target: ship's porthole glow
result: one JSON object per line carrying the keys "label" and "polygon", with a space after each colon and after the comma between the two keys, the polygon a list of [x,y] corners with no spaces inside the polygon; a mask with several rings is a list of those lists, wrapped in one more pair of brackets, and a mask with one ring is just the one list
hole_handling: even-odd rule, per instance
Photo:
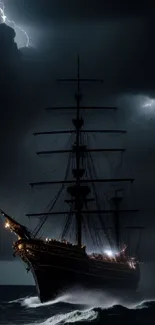
{"label": "ship's porthole glow", "polygon": [[10,13],[8,18],[7,9],[3,1],[0,1],[0,24],[5,24],[14,29],[14,30],[16,34],[15,41],[17,44],[18,48],[25,47],[29,47],[30,45],[30,40],[29,36],[27,32],[23,27],[18,25],[10,16]]}

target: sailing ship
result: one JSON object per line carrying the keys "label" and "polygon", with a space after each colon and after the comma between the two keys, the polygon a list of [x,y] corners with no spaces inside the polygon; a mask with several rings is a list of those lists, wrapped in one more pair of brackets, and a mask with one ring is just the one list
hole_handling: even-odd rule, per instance
{"label": "sailing ship", "polygon": [[[52,205],[48,211],[28,214],[27,217],[37,217],[42,218],[35,233],[16,221],[11,217],[1,210],[1,214],[5,217],[5,227],[8,228],[18,236],[18,240],[13,243],[14,256],[18,255],[26,264],[27,270],[32,272],[36,284],[37,292],[41,302],[47,301],[53,298],[61,291],[79,285],[85,288],[91,288],[105,290],[129,290],[132,292],[136,292],[140,278],[140,268],[139,263],[135,256],[130,256],[128,249],[121,240],[120,214],[133,213],[139,211],[135,209],[121,209],[120,205],[123,198],[119,188],[115,188],[113,197],[111,197],[112,209],[103,209],[100,205],[96,189],[96,184],[102,183],[117,184],[133,183],[134,179],[130,178],[96,178],[94,167],[92,160],[91,152],[124,152],[125,149],[119,148],[89,148],[84,141],[83,134],[96,133],[124,134],[127,131],[108,129],[88,130],[84,129],[84,120],[81,115],[82,109],[89,110],[94,109],[115,111],[117,107],[105,107],[81,106],[81,82],[103,82],[99,79],[84,79],[80,77],[79,56],[78,58],[77,78],[73,79],[59,79],[59,81],[66,82],[72,82],[77,84],[77,90],[75,95],[76,107],[51,107],[47,109],[72,109],[76,114],[72,121],[74,127],[70,130],[37,132],[33,135],[64,134],[70,134],[74,135],[74,142],[72,146],[69,150],[58,150],[37,152],[38,154],[69,153],[69,161],[73,163],[68,165],[65,177],[62,181],[58,180],[51,180],[31,183],[31,187],[46,185],[61,184],[61,188]],[[53,215],[66,215],[66,221],[65,228],[61,239],[39,237],[39,233],[48,218]],[[96,238],[100,239],[106,238],[109,244],[108,249],[102,245],[100,253],[96,251],[89,253],[84,244],[84,238],[87,239],[84,235],[83,229],[89,220],[89,226],[94,219],[96,225],[100,224],[101,228],[96,230]],[[69,198],[65,200],[66,211],[55,211],[54,207],[59,196],[61,195],[66,184],[67,193]],[[64,234],[66,234],[73,220],[75,227],[75,241],[70,241],[64,240]],[[113,244],[110,233],[112,228],[105,224],[105,216],[112,216],[113,224]],[[70,170],[73,178],[68,179]],[[93,202],[93,210],[91,207],[91,202]],[[99,231],[102,230],[102,238]],[[93,229],[95,232],[95,225]]]}

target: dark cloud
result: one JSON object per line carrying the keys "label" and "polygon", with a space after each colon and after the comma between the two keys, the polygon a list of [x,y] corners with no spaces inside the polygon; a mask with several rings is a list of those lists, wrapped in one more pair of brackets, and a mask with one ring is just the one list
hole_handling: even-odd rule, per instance
{"label": "dark cloud", "polygon": [[14,40],[15,36],[15,33],[13,29],[4,24],[0,24],[0,72],[1,70],[0,77],[0,107],[1,125],[0,132],[1,138],[0,136],[1,149],[6,147],[6,143],[5,145],[2,139],[7,138],[14,123],[14,117],[15,119],[14,110],[14,106],[15,108],[17,103],[18,89],[17,91],[18,83],[18,75],[20,67],[21,55],[20,51],[18,50],[17,45]]}
{"label": "dark cloud", "polygon": [[10,87],[9,90],[9,94],[13,93],[13,90],[11,91],[11,87],[12,89],[13,89],[13,86],[14,82],[13,81],[15,78],[16,67],[20,59],[21,54],[17,47],[17,45],[14,40],[16,35],[14,30],[5,24],[0,24],[0,65],[1,73],[0,77],[1,89],[0,87],[1,95],[1,99],[2,99],[1,103],[6,100],[9,96],[8,95],[8,87]]}
{"label": "dark cloud", "polygon": [[[8,65],[8,63],[12,63],[20,59],[20,52],[18,49],[14,39],[15,39],[16,34],[13,28],[10,27],[5,24],[1,23],[3,24],[0,24],[0,42],[1,50],[0,54],[1,58],[1,65]],[[3,75],[3,71],[1,71],[2,76]],[[4,73],[5,75],[5,72]]]}
{"label": "dark cloud", "polygon": [[[17,1],[16,7],[8,5],[9,10],[19,23],[32,26],[39,30],[38,34],[30,30],[30,36],[33,35],[33,43],[43,52],[48,52],[48,61],[50,57],[54,60],[62,62],[62,58],[61,53],[64,53],[63,57],[70,60],[70,56],[74,56],[79,51],[85,64],[85,70],[100,73],[105,76],[105,87],[119,91],[140,92],[153,92],[154,88],[154,80],[155,68],[154,57],[155,53],[154,40],[154,35],[155,25],[154,21],[155,7],[154,3],[150,1],[144,1],[141,3],[133,1],[78,1],[74,0],[62,1],[50,1],[46,0],[43,2],[38,0],[36,9],[36,1]],[[71,67],[72,72],[74,67]]]}
{"label": "dark cloud", "polygon": [[[104,1],[98,0],[96,3],[96,0],[66,0],[65,2],[62,0],[44,0],[44,2],[41,0],[37,0],[37,8],[36,5],[36,1],[34,0],[21,1],[19,0],[16,1],[16,9],[14,5],[9,3],[9,0],[6,0],[6,3],[10,9],[17,17],[23,21],[25,19],[32,20],[36,23],[54,23],[58,22],[59,24],[63,22],[68,23],[72,23],[84,21],[87,25],[87,22],[95,22],[93,21],[101,22],[104,20],[118,18],[136,17],[144,15],[152,15],[155,8],[154,3],[151,1],[144,0],[141,3],[130,0],[122,1],[124,0],[108,0]],[[19,18],[19,13],[22,18]]]}

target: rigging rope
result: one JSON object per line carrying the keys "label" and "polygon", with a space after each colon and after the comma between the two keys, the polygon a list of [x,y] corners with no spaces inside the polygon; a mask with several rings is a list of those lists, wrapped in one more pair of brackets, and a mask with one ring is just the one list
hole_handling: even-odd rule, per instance
{"label": "rigging rope", "polygon": [[[48,212],[52,212],[51,211],[54,207],[59,197],[65,186],[65,184],[63,183],[60,188],[57,194],[54,199],[54,201],[50,208]],[[46,221],[48,217],[49,216],[45,216],[45,217],[39,226],[39,227],[34,235],[35,238],[36,236],[39,232],[41,228],[42,228]],[[65,175],[65,179],[63,180],[66,180],[68,176],[69,170],[70,165],[71,153],[69,155],[68,162]]]}
{"label": "rigging rope", "polygon": [[63,229],[61,237],[63,239],[66,237],[70,227],[72,223],[72,205],[70,208],[69,216],[68,214],[67,218],[64,229]]}
{"label": "rigging rope", "polygon": [[[94,179],[93,178],[93,177],[91,169],[91,162],[92,164],[93,170],[95,178],[96,178],[96,174],[95,167],[93,163],[92,157],[90,153],[88,151],[89,159],[88,157],[89,166],[89,170],[90,178]],[[108,235],[108,231],[106,231],[106,227],[104,222],[100,215],[98,213],[98,217],[103,228],[105,234],[109,243],[109,244],[112,249],[112,245],[109,234]],[[100,206],[97,194],[96,189],[94,182],[92,182],[92,185],[95,196],[97,208],[98,210],[102,210],[100,208]],[[89,160],[90,158],[90,162]]]}

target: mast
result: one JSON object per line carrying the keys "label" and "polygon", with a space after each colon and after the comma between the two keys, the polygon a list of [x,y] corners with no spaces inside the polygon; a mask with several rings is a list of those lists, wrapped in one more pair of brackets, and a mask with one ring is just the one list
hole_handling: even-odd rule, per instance
{"label": "mast", "polygon": [[120,240],[121,242],[120,235],[120,218],[119,214],[120,202],[122,201],[122,197],[120,196],[118,196],[118,192],[122,191],[122,189],[120,190],[115,190],[115,196],[111,199],[113,203],[115,208],[114,213],[114,223],[116,239],[116,247],[119,252],[121,244]]}
{"label": "mast", "polygon": [[84,123],[83,119],[80,116],[80,104],[82,97],[82,95],[80,91],[80,83],[81,81],[88,82],[88,81],[93,82],[102,82],[102,80],[94,79],[81,79],[80,76],[80,63],[79,56],[78,54],[77,61],[77,77],[74,79],[59,79],[59,81],[66,82],[66,81],[71,82],[76,82],[77,84],[77,91],[75,95],[76,105],[76,118],[72,120],[75,129],[76,139],[74,146],[72,147],[72,151],[75,152],[76,168],[72,170],[73,176],[75,180],[75,181],[74,185],[68,187],[67,190],[69,194],[73,197],[75,214],[76,220],[76,241],[78,246],[82,246],[82,211],[83,205],[86,200],[87,195],[91,192],[89,186],[85,186],[81,185],[81,179],[85,171],[86,170],[82,169],[81,162],[81,156],[83,151],[87,150],[85,146],[82,145],[80,138],[81,129]]}
{"label": "mast", "polygon": [[[117,246],[119,247],[120,243],[119,222],[118,208],[119,198],[115,199],[115,208],[111,210],[104,210],[97,207],[97,209],[83,209],[87,202],[94,200],[94,199],[87,198],[91,191],[89,184],[94,185],[94,183],[108,183],[106,182],[114,183],[127,182],[134,183],[134,178],[99,178],[93,177],[90,173],[90,178],[84,177],[85,171],[82,158],[85,153],[94,152],[125,152],[125,148],[88,148],[82,141],[81,135],[84,133],[105,133],[125,134],[126,130],[107,129],[87,130],[83,129],[84,121],[80,114],[81,109],[92,110],[92,109],[101,110],[111,110],[116,111],[118,107],[98,106],[85,106],[81,105],[82,96],[80,86],[80,82],[96,82],[103,83],[103,79],[88,79],[80,77],[80,66],[79,55],[77,58],[77,74],[76,78],[68,79],[58,79],[59,82],[75,82],[77,85],[75,96],[76,105],[67,107],[63,106],[57,107],[49,107],[44,110],[59,110],[71,109],[76,111],[76,117],[72,121],[74,129],[68,130],[59,130],[38,132],[32,133],[35,136],[54,134],[62,134],[75,133],[75,142],[71,149],[67,150],[58,150],[40,151],[35,154],[39,155],[50,154],[74,153],[75,163],[75,168],[72,169],[73,179],[68,179],[67,177],[63,180],[52,180],[36,182],[30,182],[31,187],[46,185],[67,184],[67,192],[71,195],[71,200],[65,200],[69,205],[72,204],[72,208],[71,211],[51,211],[35,213],[30,213],[26,215],[30,217],[42,216],[46,218],[50,215],[73,214],[76,219],[76,241],[78,246],[81,246],[82,242],[82,215],[85,214],[107,214],[106,213],[115,215],[115,227]],[[119,210],[119,213],[133,213],[139,211],[137,210],[125,209],[127,210]],[[45,221],[44,220],[39,229],[41,228]]]}
{"label": "mast", "polygon": [[76,201],[77,204],[76,205],[77,210],[76,212],[77,232],[76,236],[77,240],[77,244],[80,246],[81,246],[82,240],[82,220],[80,202],[80,130],[83,124],[83,120],[81,119],[80,121],[80,101],[82,97],[81,98],[80,91],[80,73],[79,68],[80,70],[79,63],[79,57],[78,55],[77,64],[77,92],[75,96],[77,106],[76,117],[76,119],[72,121],[74,125],[76,130],[76,143],[75,147],[76,157],[76,175],[75,173],[76,179],[76,186],[77,190]]}

